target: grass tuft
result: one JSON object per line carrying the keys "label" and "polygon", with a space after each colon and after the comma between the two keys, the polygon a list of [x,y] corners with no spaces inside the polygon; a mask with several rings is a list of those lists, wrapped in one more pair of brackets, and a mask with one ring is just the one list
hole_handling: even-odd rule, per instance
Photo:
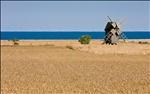
{"label": "grass tuft", "polygon": [[65,47],[73,50],[75,49],[71,46],[67,46]]}

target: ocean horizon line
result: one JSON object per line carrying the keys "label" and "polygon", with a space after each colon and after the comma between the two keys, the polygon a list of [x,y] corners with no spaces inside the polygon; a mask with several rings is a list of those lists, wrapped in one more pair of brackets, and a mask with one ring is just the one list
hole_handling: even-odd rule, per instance
{"label": "ocean horizon line", "polygon": [[[58,41],[56,40],[60,41],[64,41],[67,40],[65,41],[70,40],[74,40],[72,41],[77,40],[78,42],[78,39],[20,39],[18,40],[25,41],[35,41],[33,40],[42,41]],[[133,40],[137,41],[144,40],[142,41],[146,40],[144,41],[149,41],[150,39],[125,39],[128,41],[135,41]],[[105,39],[89,39],[92,40],[98,40],[103,41]],[[0,39],[1,40],[6,41],[10,41],[7,39]],[[123,41],[123,39],[119,39],[119,41]],[[10,38],[10,40],[11,40],[11,39]]]}
{"label": "ocean horizon line", "polygon": [[[82,31],[74,30],[70,31],[72,30],[68,31],[70,30],[67,31],[67,30],[62,31],[64,30],[60,31],[62,30],[54,31],[56,30],[44,31],[37,31],[39,30],[35,31],[37,30],[29,31],[23,30],[25,31],[21,30],[23,31],[19,30],[21,31],[17,30],[19,31],[0,31],[3,32],[106,32],[101,30],[99,31],[95,31],[97,30],[93,31],[95,30],[91,31],[93,30],[89,31],[84,30],[86,31],[82,30],[84,31],[80,30]],[[150,29],[149,31],[143,30],[138,30],[140,31],[134,30],[122,30],[122,32],[150,32]]]}
{"label": "ocean horizon line", "polygon": [[[24,39],[49,39],[53,40],[54,39],[58,40],[62,39],[66,40],[71,39],[77,39],[84,35],[88,35],[92,38],[90,39],[104,39],[105,35],[105,32],[86,32],[80,31],[82,32],[1,32],[1,40],[9,40],[13,38]],[[137,32],[133,31],[131,32],[127,32],[123,31],[124,35],[129,39],[150,39],[150,33],[149,31],[145,32]]]}

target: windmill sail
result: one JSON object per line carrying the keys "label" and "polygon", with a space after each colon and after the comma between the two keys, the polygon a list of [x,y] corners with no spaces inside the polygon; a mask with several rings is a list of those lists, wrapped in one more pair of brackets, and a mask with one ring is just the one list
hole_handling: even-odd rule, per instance
{"label": "windmill sail", "polygon": [[109,16],[107,14],[107,16],[111,23],[112,22],[113,22]]}
{"label": "windmill sail", "polygon": [[121,33],[119,36],[120,39],[124,39],[123,40],[125,44],[125,40],[128,39],[125,35],[124,33]]}
{"label": "windmill sail", "polygon": [[120,27],[125,23],[126,19],[127,18],[124,18],[117,24],[118,28],[122,28]]}

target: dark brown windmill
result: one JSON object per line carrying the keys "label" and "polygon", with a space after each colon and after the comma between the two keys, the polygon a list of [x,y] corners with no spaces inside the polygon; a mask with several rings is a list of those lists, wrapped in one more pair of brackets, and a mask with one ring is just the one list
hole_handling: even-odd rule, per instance
{"label": "dark brown windmill", "polygon": [[113,44],[111,45],[116,44],[117,44],[117,43],[119,39],[123,39],[124,43],[126,38],[127,40],[127,38],[120,29],[120,28],[122,24],[125,20],[125,17],[121,22],[120,21],[117,25],[115,21],[114,23],[110,18],[111,17],[107,16],[110,21],[110,22],[107,23],[105,29],[104,28],[105,32],[105,35],[103,44]]}

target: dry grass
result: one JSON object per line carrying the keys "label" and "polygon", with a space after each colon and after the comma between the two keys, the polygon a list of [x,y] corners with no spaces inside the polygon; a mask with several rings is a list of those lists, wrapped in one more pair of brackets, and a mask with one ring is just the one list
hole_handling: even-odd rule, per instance
{"label": "dry grass", "polygon": [[[137,55],[129,54],[118,54],[107,53],[99,54],[89,53],[89,51],[81,52],[83,51],[67,49],[65,45],[70,45],[75,46],[80,44],[69,44],[72,42],[66,42],[66,44],[63,44],[64,46],[52,43],[46,46],[19,46],[15,47],[11,46],[2,46],[1,49],[1,93],[4,94],[63,94],[118,94],[150,94],[149,85],[149,67],[150,60],[149,62],[150,56],[147,54],[141,54],[143,55],[135,54]],[[99,42],[93,42],[93,48]],[[111,46],[110,45],[110,49],[116,49]],[[148,48],[143,48],[142,52],[143,51]]]}
{"label": "dry grass", "polygon": [[[58,46],[65,47],[78,50],[82,51],[86,51],[92,53],[104,55],[102,54],[115,54],[119,55],[117,54],[123,55],[121,54],[128,55],[150,55],[150,40],[128,40],[127,39],[126,44],[122,41],[118,41],[120,42],[116,45],[101,45],[103,41],[101,40],[91,40],[90,44],[86,45],[83,45],[78,42],[78,40],[66,40],[68,41],[62,40],[37,40],[39,41],[33,40],[20,40],[19,43],[19,45],[24,46],[44,46],[42,45],[47,46]],[[2,46],[12,46],[13,44],[13,42],[5,40],[2,40],[1,43]],[[139,42],[145,43],[145,42],[148,44],[139,44]]]}

